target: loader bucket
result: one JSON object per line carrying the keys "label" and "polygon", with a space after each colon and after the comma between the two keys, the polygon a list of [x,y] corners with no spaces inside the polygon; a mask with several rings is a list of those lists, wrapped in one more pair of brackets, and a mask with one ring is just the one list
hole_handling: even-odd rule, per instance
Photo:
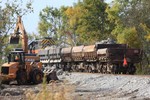
{"label": "loader bucket", "polygon": [[10,36],[9,41],[10,44],[19,44],[19,36]]}

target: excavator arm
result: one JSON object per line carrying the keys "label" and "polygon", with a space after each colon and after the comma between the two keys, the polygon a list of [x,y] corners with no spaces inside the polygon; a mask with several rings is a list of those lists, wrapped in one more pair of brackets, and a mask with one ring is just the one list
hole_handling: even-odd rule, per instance
{"label": "excavator arm", "polygon": [[22,49],[25,50],[23,51],[27,53],[28,51],[28,37],[24,27],[23,23],[21,19],[21,16],[19,16],[16,24],[16,29],[15,27],[14,32],[11,36],[10,34],[9,43],[12,44],[19,44],[19,40],[21,37],[22,43]]}

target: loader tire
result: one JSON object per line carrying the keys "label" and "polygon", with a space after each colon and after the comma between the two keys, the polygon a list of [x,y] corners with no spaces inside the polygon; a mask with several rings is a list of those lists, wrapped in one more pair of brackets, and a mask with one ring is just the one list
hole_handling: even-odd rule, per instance
{"label": "loader tire", "polygon": [[32,76],[31,81],[34,83],[32,84],[37,84],[41,83],[43,79],[43,75],[42,71],[41,71],[37,69],[33,70],[31,74]]}
{"label": "loader tire", "polygon": [[24,71],[18,71],[16,75],[17,75],[16,78],[18,85],[25,85],[27,82],[27,73]]}

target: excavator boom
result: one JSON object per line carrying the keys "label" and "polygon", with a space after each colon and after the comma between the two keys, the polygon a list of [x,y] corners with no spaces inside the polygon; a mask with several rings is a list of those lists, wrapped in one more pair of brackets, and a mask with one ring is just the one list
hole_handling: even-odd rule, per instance
{"label": "excavator boom", "polygon": [[21,37],[22,43],[22,49],[25,50],[23,51],[27,53],[28,51],[28,37],[24,27],[23,23],[21,19],[21,16],[19,16],[18,19],[16,26],[16,27],[13,34],[10,36],[9,41],[10,44],[19,44],[19,40]]}

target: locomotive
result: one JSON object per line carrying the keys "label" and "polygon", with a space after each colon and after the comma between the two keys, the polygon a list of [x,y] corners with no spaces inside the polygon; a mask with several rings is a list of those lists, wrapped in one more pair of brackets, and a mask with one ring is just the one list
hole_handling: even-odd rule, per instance
{"label": "locomotive", "polygon": [[54,45],[49,46],[44,49],[39,50],[38,53],[38,54],[40,58],[40,63],[41,61],[44,67],[49,66],[56,66],[57,68],[61,68],[66,71],[83,72],[98,73],[102,73],[125,74],[133,74],[137,71],[136,70],[135,64],[139,63],[141,61],[142,57],[142,50],[134,48],[130,48],[125,44],[118,44],[113,41],[109,39],[98,42],[93,45],[84,45],[69,47],[61,47]]}

